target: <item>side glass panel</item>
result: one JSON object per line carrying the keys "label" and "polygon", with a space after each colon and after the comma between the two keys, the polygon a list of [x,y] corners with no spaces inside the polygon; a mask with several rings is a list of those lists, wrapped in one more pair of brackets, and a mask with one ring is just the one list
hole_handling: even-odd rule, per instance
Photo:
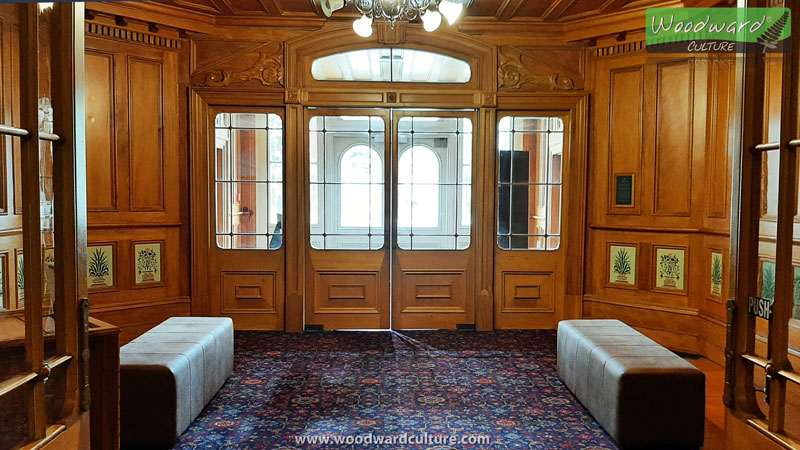
{"label": "side glass panel", "polygon": [[472,121],[467,118],[441,117],[401,117],[398,123],[397,144],[398,159],[397,174],[397,243],[399,248],[405,250],[417,249],[462,250],[470,246],[471,225],[472,169]]}
{"label": "side glass panel", "polygon": [[309,121],[309,157],[310,205],[309,214],[311,247],[315,249],[333,249],[354,250],[381,249],[384,245],[385,165],[385,124],[383,118],[376,116],[314,116]]}
{"label": "side glass panel", "polygon": [[283,126],[281,116],[271,113],[219,113],[215,119],[215,143],[213,156],[215,172],[216,242],[221,249],[258,249],[275,250],[282,246],[283,182]]}
{"label": "side glass panel", "polygon": [[555,117],[534,117],[506,116],[501,119],[498,126],[497,185],[497,245],[504,250],[555,250],[560,247],[562,178],[562,161],[564,138],[564,121]]}

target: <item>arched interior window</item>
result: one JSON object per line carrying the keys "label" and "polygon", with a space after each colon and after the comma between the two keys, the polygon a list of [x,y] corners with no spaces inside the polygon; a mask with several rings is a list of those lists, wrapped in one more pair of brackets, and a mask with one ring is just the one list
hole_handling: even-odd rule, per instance
{"label": "arched interior window", "polygon": [[471,78],[471,67],[466,61],[442,54],[422,50],[398,48],[373,48],[347,51],[321,57],[314,60],[311,67],[312,76],[315,80],[328,81],[416,82],[421,83],[468,83]]}
{"label": "arched interior window", "polygon": [[398,227],[409,227],[413,224],[414,228],[433,227],[439,226],[439,179],[440,163],[438,157],[430,148],[423,146],[415,146],[403,152],[399,158],[398,169]]}
{"label": "arched interior window", "polygon": [[381,211],[383,197],[382,192],[382,165],[380,157],[376,151],[365,145],[357,145],[347,150],[343,155],[340,162],[340,171],[342,183],[340,198],[341,209],[340,226],[345,227],[380,227],[382,220],[382,214],[371,214],[372,211]]}

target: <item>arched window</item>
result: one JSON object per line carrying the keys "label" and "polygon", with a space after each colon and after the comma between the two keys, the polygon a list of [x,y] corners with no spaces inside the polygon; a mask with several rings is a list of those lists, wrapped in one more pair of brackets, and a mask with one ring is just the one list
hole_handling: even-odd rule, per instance
{"label": "arched window", "polygon": [[383,215],[382,194],[382,164],[379,154],[373,149],[365,145],[356,145],[345,151],[340,161],[341,190],[340,197],[341,212],[340,227],[381,227]]}
{"label": "arched window", "polygon": [[429,148],[425,146],[415,146],[403,152],[399,158],[398,171],[398,227],[405,228],[411,227],[418,228],[431,228],[439,226],[439,182],[440,162],[436,154]]}
{"label": "arched window", "polygon": [[394,48],[372,48],[342,52],[316,58],[312,63],[311,70],[312,76],[315,80],[324,81],[395,82],[435,83],[468,83],[471,78],[471,67],[466,61],[443,54],[414,49]]}

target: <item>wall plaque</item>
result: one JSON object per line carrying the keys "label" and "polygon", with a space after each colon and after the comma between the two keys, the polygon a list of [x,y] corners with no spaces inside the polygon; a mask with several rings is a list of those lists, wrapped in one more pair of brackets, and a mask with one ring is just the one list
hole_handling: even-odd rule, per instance
{"label": "wall plaque", "polygon": [[616,183],[616,187],[615,206],[633,206],[633,174],[628,174],[626,175],[615,175]]}

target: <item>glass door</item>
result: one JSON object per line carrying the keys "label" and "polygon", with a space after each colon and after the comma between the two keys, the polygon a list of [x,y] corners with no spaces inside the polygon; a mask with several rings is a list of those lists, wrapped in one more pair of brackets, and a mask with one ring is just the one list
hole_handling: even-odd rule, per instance
{"label": "glass door", "polygon": [[[749,54],[744,55],[743,76],[742,150],[736,165],[738,200],[733,206],[738,215],[732,227],[732,242],[737,256],[735,298],[728,302],[728,338],[725,401],[730,413],[741,422],[731,422],[735,426],[742,422],[760,432],[755,434],[786,448],[797,448],[800,444],[800,310],[800,212],[798,206],[798,168],[797,149],[800,144],[800,110],[797,75],[800,71],[800,56],[797,52],[798,33],[791,36],[791,50],[781,57]],[[800,17],[792,11],[792,26],[796,31],[800,26]]]}
{"label": "glass door", "polygon": [[306,325],[325,329],[412,328],[453,328],[474,324],[472,225],[472,185],[475,112],[469,111],[324,110],[306,110],[309,221],[306,266]]}
{"label": "glass door", "polygon": [[389,184],[384,181],[390,179],[387,134],[390,112],[378,110],[306,110],[308,189],[308,238],[306,261],[306,276],[305,323],[307,328],[342,329],[387,329],[390,325],[390,288],[388,235],[390,219],[387,204],[390,197]]}
{"label": "glass door", "polygon": [[394,137],[392,146],[393,174],[392,237],[393,241],[392,296],[392,329],[432,328],[447,329],[474,325],[474,290],[471,283],[474,278],[474,255],[472,237],[472,194],[474,133],[475,113],[458,111],[394,111],[393,116]]}

